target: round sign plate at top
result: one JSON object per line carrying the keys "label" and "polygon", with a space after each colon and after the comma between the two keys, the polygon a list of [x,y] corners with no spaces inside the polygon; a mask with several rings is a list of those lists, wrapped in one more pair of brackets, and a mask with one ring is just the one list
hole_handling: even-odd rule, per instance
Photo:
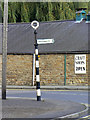
{"label": "round sign plate at top", "polygon": [[39,26],[39,22],[35,20],[31,22],[31,26],[36,30]]}

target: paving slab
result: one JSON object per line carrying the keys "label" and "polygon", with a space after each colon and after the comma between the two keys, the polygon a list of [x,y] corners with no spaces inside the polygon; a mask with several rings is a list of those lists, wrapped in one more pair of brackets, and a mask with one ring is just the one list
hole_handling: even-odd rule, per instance
{"label": "paving slab", "polygon": [[[36,99],[25,99],[27,98],[23,99],[20,98],[16,99],[18,98],[11,99],[13,98],[7,98],[7,100],[2,100],[2,118],[37,118],[37,119],[42,118],[51,118],[49,119],[61,117],[66,115],[79,112],[85,110],[86,107],[85,106],[74,102],[68,101],[55,101],[46,99],[41,101],[36,101]],[[3,120],[5,119],[1,119]]]}

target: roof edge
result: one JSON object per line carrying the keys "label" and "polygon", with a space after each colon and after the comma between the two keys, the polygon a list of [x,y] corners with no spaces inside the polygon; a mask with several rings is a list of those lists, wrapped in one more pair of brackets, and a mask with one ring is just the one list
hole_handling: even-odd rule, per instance
{"label": "roof edge", "polygon": [[[76,21],[73,19],[69,20],[61,20],[49,21],[42,21],[38,23],[47,23],[60,22],[65,22]],[[16,23],[8,23],[8,25],[18,24],[16,25],[21,24],[30,24],[32,22],[26,22],[28,23],[24,22],[20,22],[22,23],[18,22]],[[3,24],[3,23],[2,22],[2,24]]]}
{"label": "roof edge", "polygon": [[[39,52],[39,56],[41,54],[90,54],[90,51],[57,51],[53,52]],[[7,55],[33,55],[35,53],[7,53]],[[1,56],[3,54],[1,53],[0,53]]]}

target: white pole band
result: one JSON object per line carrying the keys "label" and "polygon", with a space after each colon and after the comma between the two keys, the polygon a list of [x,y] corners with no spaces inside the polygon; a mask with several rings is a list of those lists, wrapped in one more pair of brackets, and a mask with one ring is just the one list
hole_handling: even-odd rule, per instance
{"label": "white pole band", "polygon": [[41,92],[40,89],[37,89],[37,96],[41,96]]}
{"label": "white pole band", "polygon": [[38,49],[36,49],[35,52],[36,55],[38,55]]}
{"label": "white pole band", "polygon": [[36,75],[36,82],[40,82],[40,78],[39,75]]}
{"label": "white pole band", "polygon": [[36,68],[40,67],[39,66],[39,61],[36,61]]}

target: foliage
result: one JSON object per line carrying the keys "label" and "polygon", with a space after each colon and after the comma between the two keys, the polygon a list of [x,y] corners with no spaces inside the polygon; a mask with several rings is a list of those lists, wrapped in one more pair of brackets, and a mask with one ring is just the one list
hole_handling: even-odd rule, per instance
{"label": "foliage", "polygon": [[[87,8],[87,14],[88,12],[88,6],[90,6],[90,5],[87,4],[89,3],[81,2],[83,3],[77,2],[9,2],[8,7],[8,16],[9,20],[8,21],[9,23],[24,22],[30,22],[34,20],[43,21],[47,21],[62,20],[66,20],[75,19],[75,8]],[[2,12],[3,10],[3,3],[2,5]]]}

